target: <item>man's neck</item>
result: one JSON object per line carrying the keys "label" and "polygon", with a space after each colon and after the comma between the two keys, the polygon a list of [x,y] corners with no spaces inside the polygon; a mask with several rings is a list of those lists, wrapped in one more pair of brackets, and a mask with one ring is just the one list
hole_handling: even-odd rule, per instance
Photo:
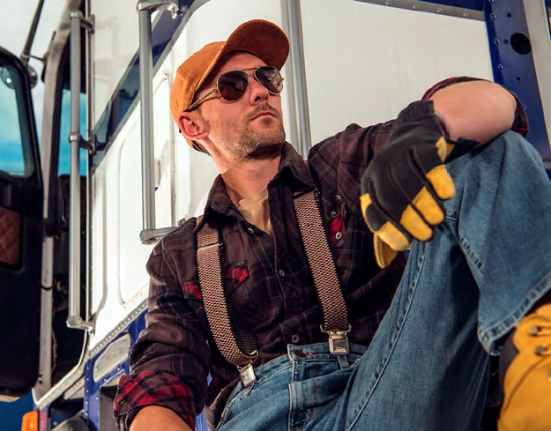
{"label": "man's neck", "polygon": [[279,167],[280,155],[273,159],[253,160],[244,161],[237,163],[226,170],[221,175],[225,183],[227,192],[233,203],[237,206],[240,200],[252,197],[265,188],[278,171]]}

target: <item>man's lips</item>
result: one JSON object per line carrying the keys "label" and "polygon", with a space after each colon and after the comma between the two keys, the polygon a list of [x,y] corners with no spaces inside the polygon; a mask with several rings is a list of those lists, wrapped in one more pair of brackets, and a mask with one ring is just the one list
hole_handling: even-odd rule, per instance
{"label": "man's lips", "polygon": [[261,112],[252,119],[254,120],[260,118],[262,118],[266,116],[275,117],[275,115],[269,111],[265,111]]}

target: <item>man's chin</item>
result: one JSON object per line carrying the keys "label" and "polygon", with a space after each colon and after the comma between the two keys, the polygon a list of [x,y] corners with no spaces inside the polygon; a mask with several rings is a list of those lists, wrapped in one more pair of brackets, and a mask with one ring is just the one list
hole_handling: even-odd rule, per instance
{"label": "man's chin", "polygon": [[256,147],[251,150],[245,157],[246,159],[253,160],[260,160],[273,159],[280,156],[284,140],[282,141],[273,142],[269,141],[258,143]]}

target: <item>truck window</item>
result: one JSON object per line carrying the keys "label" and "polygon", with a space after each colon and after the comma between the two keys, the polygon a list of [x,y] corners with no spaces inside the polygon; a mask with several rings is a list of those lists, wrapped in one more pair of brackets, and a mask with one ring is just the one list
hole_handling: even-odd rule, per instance
{"label": "truck window", "polygon": [[15,176],[27,176],[33,168],[26,160],[23,147],[24,143],[22,139],[19,116],[16,90],[20,85],[16,74],[12,72],[10,67],[0,67],[0,129],[2,132],[0,135],[0,170]]}

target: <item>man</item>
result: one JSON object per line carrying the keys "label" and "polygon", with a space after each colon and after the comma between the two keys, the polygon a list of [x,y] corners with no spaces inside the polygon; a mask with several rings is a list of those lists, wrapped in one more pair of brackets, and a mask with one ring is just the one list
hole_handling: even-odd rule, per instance
{"label": "man", "polygon": [[[271,23],[257,19],[241,25],[226,41],[207,45],[179,66],[171,96],[171,107],[176,123],[190,145],[211,155],[220,172],[212,187],[203,218],[190,220],[159,243],[146,266],[151,276],[148,325],[132,349],[132,374],[121,379],[114,412],[121,430],[193,430],[196,417],[204,408],[211,426],[221,430],[265,429],[408,430],[478,429],[488,388],[489,354],[497,355],[505,343],[511,361],[505,381],[505,403],[500,421],[501,430],[551,428],[545,405],[550,401],[548,384],[551,309],[542,299],[550,287],[551,190],[537,154],[514,130],[523,131],[526,126],[523,110],[512,95],[494,83],[458,78],[436,85],[425,98],[404,109],[396,121],[364,129],[354,125],[312,148],[307,164],[285,140],[279,93],[282,87],[280,70],[290,50],[285,33]],[[328,241],[347,306],[350,349],[339,357],[320,326],[327,310],[321,310],[314,280],[293,207],[298,194],[315,188],[321,192],[322,215],[327,226]],[[252,329],[258,348],[249,380],[222,356],[218,331],[205,310],[205,277],[198,269],[198,236],[208,227],[218,234],[221,260],[209,270],[222,276],[229,313]],[[404,254],[395,252],[411,247],[406,267]]]}

